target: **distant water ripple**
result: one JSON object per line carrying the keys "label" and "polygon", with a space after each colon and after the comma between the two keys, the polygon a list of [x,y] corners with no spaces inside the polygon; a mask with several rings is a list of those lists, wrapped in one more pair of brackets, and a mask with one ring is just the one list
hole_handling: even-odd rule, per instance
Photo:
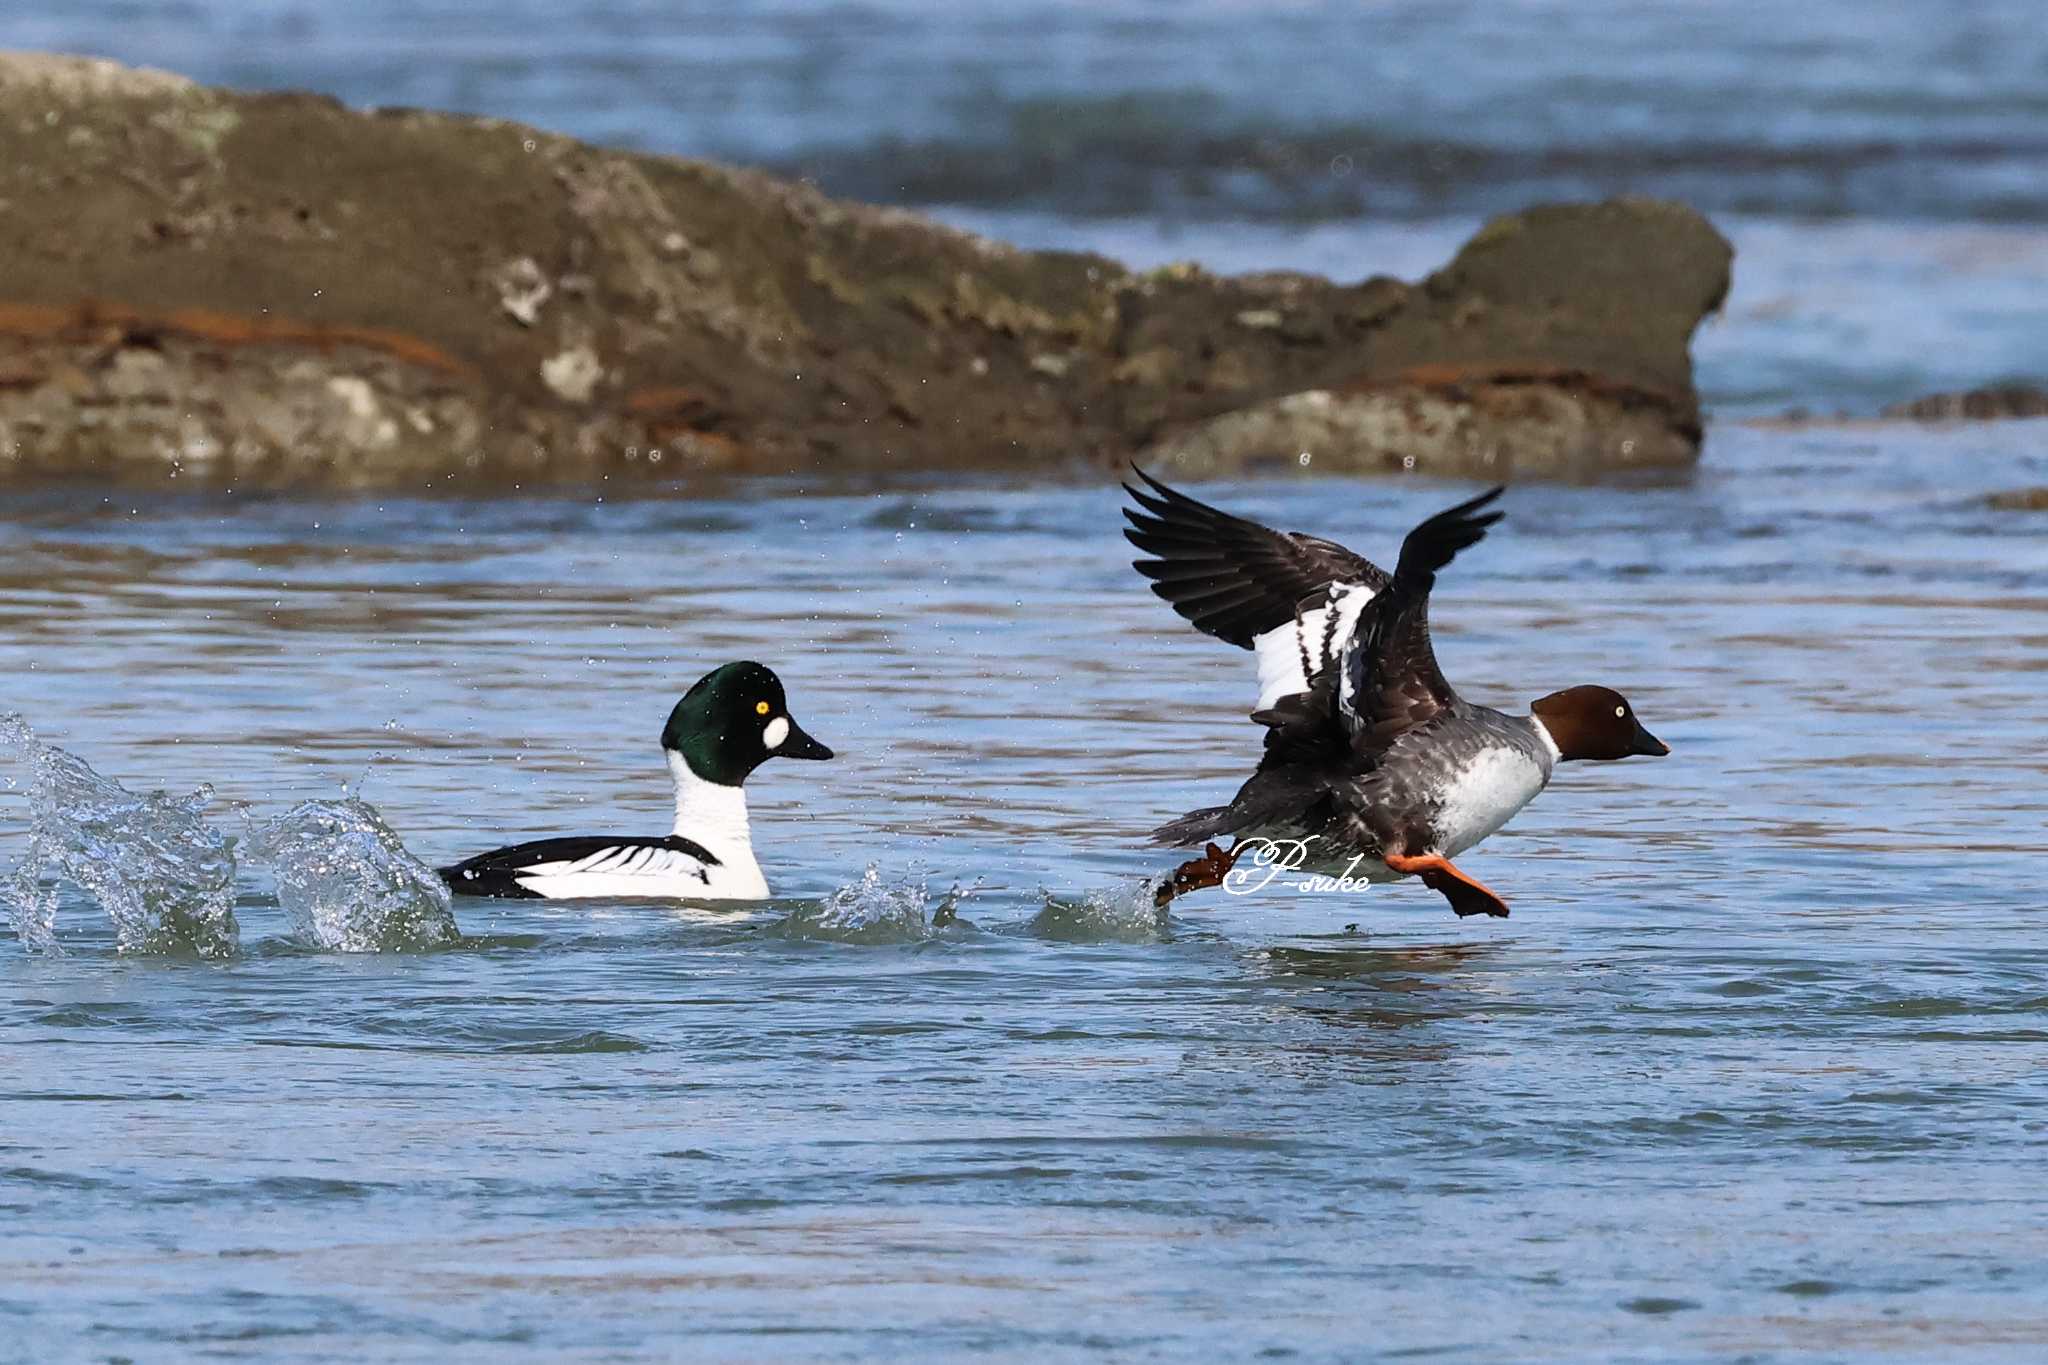
{"label": "distant water ripple", "polygon": [[[1653,488],[1513,488],[1506,521],[1441,582],[1433,627],[1449,672],[1469,695],[1507,705],[1580,679],[1620,683],[1675,753],[1663,763],[1579,767],[1465,862],[1514,903],[1508,921],[1463,923],[1413,885],[1340,896],[1194,894],[1157,917],[1145,888],[1176,860],[1142,836],[1171,813],[1225,797],[1257,750],[1247,658],[1187,630],[1129,569],[1112,487],[730,485],[637,502],[19,498],[0,517],[0,678],[41,742],[91,763],[90,807],[173,819],[205,896],[223,886],[209,830],[254,820],[232,877],[236,953],[205,962],[140,946],[56,852],[34,762],[0,768],[0,864],[44,848],[37,894],[62,957],[1,940],[0,1337],[38,1360],[92,1347],[140,1359],[222,1350],[343,1358],[1010,1356],[1530,1355],[2026,1357],[2044,1330],[2048,1200],[2039,1190],[2048,963],[2036,887],[2048,840],[2041,678],[2048,665],[2048,532],[1981,494],[2048,478],[2039,423],[1939,432],[1714,430],[1698,474]],[[771,661],[835,762],[753,780],[755,839],[777,899],[756,906],[436,900],[420,869],[522,836],[666,827],[659,726],[682,685],[727,657]],[[1458,491],[1432,483],[1318,481],[1211,487],[1216,501],[1390,557],[1405,526]],[[210,805],[133,793],[211,785]]]}

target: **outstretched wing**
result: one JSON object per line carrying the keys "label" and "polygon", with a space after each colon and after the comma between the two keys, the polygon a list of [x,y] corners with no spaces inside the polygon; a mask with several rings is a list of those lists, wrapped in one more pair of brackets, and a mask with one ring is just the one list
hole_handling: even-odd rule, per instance
{"label": "outstretched wing", "polygon": [[1459,552],[1478,542],[1504,513],[1484,510],[1505,491],[1500,486],[1427,519],[1407,534],[1393,578],[1367,606],[1341,653],[1336,680],[1336,711],[1351,736],[1355,754],[1381,754],[1404,732],[1430,722],[1457,702],[1457,696],[1438,665],[1429,633],[1428,600],[1437,572],[1449,564]]}
{"label": "outstretched wing", "polygon": [[693,878],[709,885],[709,868],[719,865],[719,859],[693,841],[676,836],[642,839],[600,836],[579,836],[539,840],[485,853],[440,870],[440,875],[457,894],[504,898],[541,898],[543,894],[530,886],[527,879],[590,875],[630,877]]}
{"label": "outstretched wing", "polygon": [[1387,582],[1387,575],[1365,558],[1333,542],[1302,534],[1282,532],[1221,511],[1177,491],[1134,467],[1135,474],[1148,488],[1123,485],[1142,510],[1123,509],[1131,524],[1123,533],[1132,544],[1154,558],[1134,561],[1134,568],[1153,581],[1153,590],[1200,630],[1241,648],[1252,649],[1256,638],[1294,620],[1303,603],[1333,583],[1358,583],[1376,591]]}
{"label": "outstretched wing", "polygon": [[1125,508],[1127,540],[1155,558],[1134,561],[1134,567],[1153,581],[1153,590],[1202,631],[1256,653],[1260,710],[1307,689],[1312,679],[1333,660],[1367,603],[1388,579],[1376,565],[1342,546],[1313,536],[1277,531],[1204,504],[1137,470],[1147,489],[1124,485],[1141,510]]}

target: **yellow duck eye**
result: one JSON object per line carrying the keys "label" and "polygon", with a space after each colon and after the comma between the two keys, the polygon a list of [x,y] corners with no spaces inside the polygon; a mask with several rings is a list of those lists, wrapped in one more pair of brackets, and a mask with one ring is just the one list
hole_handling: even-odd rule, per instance
{"label": "yellow duck eye", "polygon": [[768,715],[772,709],[769,702],[764,700],[756,703],[755,709],[757,714],[764,716]]}

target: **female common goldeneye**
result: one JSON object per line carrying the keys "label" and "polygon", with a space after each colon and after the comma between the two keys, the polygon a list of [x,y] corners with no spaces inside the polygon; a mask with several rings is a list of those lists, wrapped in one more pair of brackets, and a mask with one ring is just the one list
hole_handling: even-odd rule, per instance
{"label": "female common goldeneye", "polygon": [[1229,834],[1238,840],[1228,854],[1212,843],[1159,887],[1159,904],[1191,889],[1220,883],[1251,840],[1291,867],[1384,882],[1413,874],[1445,896],[1457,915],[1510,913],[1501,899],[1449,861],[1496,831],[1543,789],[1559,761],[1666,755],[1671,750],[1642,726],[1625,698],[1604,686],[1577,686],[1539,698],[1528,716],[1510,715],[1462,700],[1439,670],[1428,631],[1428,597],[1438,572],[1504,514],[1482,511],[1504,491],[1499,487],[1429,518],[1407,534],[1392,576],[1342,546],[1313,537],[1277,531],[1207,506],[1138,471],[1149,490],[1125,486],[1143,511],[1126,508],[1128,540],[1154,558],[1134,562],[1161,597],[1204,632],[1256,653],[1261,690],[1253,719],[1267,728],[1263,760],[1229,805],[1193,811],[1153,832],[1159,842],[1190,847]]}
{"label": "female common goldeneye", "polygon": [[481,854],[439,871],[456,894],[513,898],[650,897],[704,899],[763,899],[770,893],[751,848],[744,782],[769,757],[828,760],[834,753],[803,730],[789,714],[782,683],[769,668],[754,662],[737,662],[721,666],[697,682],[671,711],[661,741],[675,783],[676,817],[673,832],[665,837],[573,836],[538,840]]}

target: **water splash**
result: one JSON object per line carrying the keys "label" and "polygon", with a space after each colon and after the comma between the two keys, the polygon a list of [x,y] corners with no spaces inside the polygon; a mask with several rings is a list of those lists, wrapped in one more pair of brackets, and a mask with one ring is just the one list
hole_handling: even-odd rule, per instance
{"label": "water splash", "polygon": [[449,891],[438,874],[410,852],[373,807],[355,796],[336,800],[307,800],[271,820],[252,824],[248,852],[273,869],[280,903],[291,917],[296,935],[309,945],[330,951],[367,952],[433,949],[450,945],[460,939]]}
{"label": "water splash", "polygon": [[775,927],[785,937],[867,945],[900,944],[920,941],[959,923],[958,906],[979,888],[953,888],[933,902],[924,875],[916,872],[886,880],[877,865],[870,864],[859,879],[834,889],[814,905],[800,907]]}
{"label": "water splash", "polygon": [[40,741],[19,714],[0,715],[0,748],[11,749],[29,769],[30,845],[12,876],[0,888],[20,938],[31,951],[56,953],[57,881],[69,880],[90,894],[111,917],[119,951],[187,953],[206,958],[227,958],[236,952],[239,931],[233,912],[235,861],[232,840],[200,817],[213,795],[208,785],[180,798],[160,790],[139,795],[96,773],[82,758]]}
{"label": "water splash", "polygon": [[1087,892],[1074,899],[1044,892],[1042,909],[1030,920],[1029,931],[1036,936],[1060,941],[1084,943],[1109,942],[1134,943],[1159,941],[1167,935],[1168,914],[1154,903],[1157,877],[1132,878],[1113,888]]}

